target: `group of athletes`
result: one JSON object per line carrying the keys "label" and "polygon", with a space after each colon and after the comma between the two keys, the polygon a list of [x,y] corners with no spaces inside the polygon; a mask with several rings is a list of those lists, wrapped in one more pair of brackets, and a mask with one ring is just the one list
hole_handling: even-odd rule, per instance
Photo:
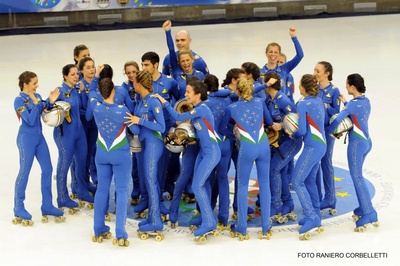
{"label": "group of athletes", "polygon": [[[189,221],[196,241],[204,242],[208,234],[218,235],[221,229],[229,228],[231,236],[248,239],[247,220],[254,217],[254,210],[248,206],[248,187],[251,169],[256,165],[259,190],[256,211],[261,214],[261,238],[270,239],[272,223],[296,219],[290,185],[295,190],[305,215],[298,221],[300,238],[308,239],[312,231],[322,231],[321,210],[328,209],[335,214],[336,201],[332,157],[335,140],[342,134],[348,134],[348,165],[355,188],[359,205],[354,211],[357,231],[364,231],[367,224],[379,225],[362,172],[363,163],[371,147],[368,125],[370,106],[362,76],[353,73],[346,78],[346,90],[354,98],[348,101],[332,83],[333,67],[328,61],[317,62],[313,74],[304,74],[298,83],[302,97],[296,104],[293,99],[294,81],[290,73],[300,62],[304,55],[294,28],[288,30],[296,51],[295,57],[287,62],[278,43],[269,43],[266,48],[267,63],[261,68],[251,62],[244,62],[240,68],[231,68],[220,86],[218,78],[210,73],[204,60],[190,48],[191,40],[189,33],[183,30],[175,33],[176,52],[171,31],[172,21],[164,21],[164,27],[169,54],[164,58],[162,72],[159,71],[160,57],[156,52],[147,52],[141,58],[141,70],[135,61],[127,61],[123,67],[128,80],[118,87],[113,82],[113,69],[107,63],[96,66],[86,45],[77,45],[74,50],[74,63],[62,67],[63,83],[44,99],[37,93],[38,77],[34,72],[26,71],[19,76],[20,95],[15,99],[14,107],[21,124],[16,138],[20,156],[20,168],[15,184],[14,223],[33,224],[31,215],[24,207],[26,185],[35,156],[41,166],[42,221],[47,221],[47,216],[54,216],[58,222],[65,220],[63,209],[68,207],[71,214],[83,206],[94,207],[94,240],[99,242],[111,236],[110,229],[105,223],[108,213],[111,181],[115,181],[116,244],[127,247],[129,243],[125,225],[129,199],[139,217],[145,218],[138,224],[138,234],[143,240],[154,235],[158,241],[163,239],[163,221],[173,228],[178,225],[179,203],[183,197],[189,202],[195,202],[199,215]],[[42,132],[42,120],[54,128],[53,137],[59,152],[56,172],[57,208],[53,205],[51,186],[52,167],[49,150]],[[233,223],[228,223],[230,206],[228,172],[232,162],[236,171],[233,207]],[[337,128],[347,116],[353,125],[348,132],[337,133]],[[164,206],[163,192],[168,192],[171,203],[169,209]],[[69,169],[71,173],[70,195],[67,186],[67,177]],[[282,126],[285,119],[293,124],[290,128]],[[131,179],[133,184],[132,194],[128,195]],[[218,215],[213,214],[218,202]],[[293,158],[301,151],[295,164]]]}

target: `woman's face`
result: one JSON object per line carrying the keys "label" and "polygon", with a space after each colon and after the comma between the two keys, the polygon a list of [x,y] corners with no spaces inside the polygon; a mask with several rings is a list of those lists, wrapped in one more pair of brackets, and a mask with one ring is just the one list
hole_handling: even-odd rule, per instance
{"label": "woman's face", "polygon": [[321,64],[317,64],[314,69],[314,74],[318,82],[324,81],[329,79],[328,78],[329,72],[326,72],[324,66]]}
{"label": "woman's face", "polygon": [[87,61],[83,67],[82,72],[82,73],[85,78],[92,79],[94,77],[95,71],[95,66],[93,61]]}
{"label": "woman's face", "polygon": [[138,69],[134,66],[132,65],[130,65],[125,68],[125,74],[130,81],[133,82],[134,82],[136,75],[136,73],[140,70]]}
{"label": "woman's face", "polygon": [[186,99],[187,97],[188,102],[195,105],[199,102],[201,101],[201,95],[199,94],[195,94],[194,89],[191,85],[187,85],[185,95]]}
{"label": "woman's face", "polygon": [[77,62],[77,65],[79,65],[80,60],[81,60],[86,57],[90,57],[90,53],[88,49],[84,50],[82,50],[80,51],[78,56],[74,56],[74,58]]}
{"label": "woman's face", "polygon": [[65,83],[71,87],[75,86],[75,84],[77,84],[79,80],[78,68],[77,67],[74,67],[70,68],[68,75],[64,76]]}
{"label": "woman's face", "polygon": [[278,46],[270,46],[268,49],[268,51],[266,53],[267,58],[269,63],[277,63],[277,61],[280,55],[279,48]]}
{"label": "woman's face", "polygon": [[183,73],[191,74],[193,70],[193,61],[192,56],[191,58],[189,54],[181,54],[179,60],[179,64],[182,69],[185,72]]}
{"label": "woman's face", "polygon": [[32,94],[36,93],[36,91],[39,85],[38,84],[38,77],[34,77],[28,82],[30,83],[24,83],[24,86],[23,91],[28,94]]}

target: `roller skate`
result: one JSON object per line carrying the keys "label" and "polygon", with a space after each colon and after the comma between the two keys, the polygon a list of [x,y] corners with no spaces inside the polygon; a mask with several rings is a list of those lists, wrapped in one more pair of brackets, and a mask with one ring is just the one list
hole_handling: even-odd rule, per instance
{"label": "roller skate", "polygon": [[132,193],[131,194],[130,204],[133,205],[138,205],[140,202],[140,193],[139,189],[133,189]]}
{"label": "roller skate", "polygon": [[278,209],[273,206],[271,206],[270,209],[270,220],[274,222],[275,221],[281,224],[282,223],[287,222],[287,219],[285,222],[285,217],[282,216],[281,213],[282,206],[278,208]]}
{"label": "roller skate", "polygon": [[354,209],[352,217],[353,221],[356,222],[361,218],[362,213],[360,208],[358,207],[355,209]]}
{"label": "roller skate", "polygon": [[67,218],[62,215],[64,215],[63,211],[60,210],[52,206],[52,208],[51,209],[46,211],[42,209],[42,223],[47,223],[49,219],[49,216],[53,216],[54,218],[55,223],[60,223],[65,221],[66,219]]}
{"label": "roller skate", "polygon": [[68,197],[67,196],[67,200],[64,202],[60,202],[62,201],[57,200],[58,204],[58,208],[63,211],[64,211],[64,208],[69,208],[68,213],[72,215],[79,211],[79,204],[76,202],[72,200]]}
{"label": "roller skate", "polygon": [[109,222],[111,222],[112,218],[111,214],[108,212],[107,212],[105,216],[105,220]]}
{"label": "roller skate", "polygon": [[22,226],[27,227],[27,226],[31,226],[35,223],[32,220],[32,215],[28,213],[24,208],[23,210],[22,210],[15,212],[15,216],[13,220],[12,219],[12,223],[16,225],[18,224],[22,224]]}
{"label": "roller skate", "polygon": [[138,205],[140,202],[140,198],[138,197],[136,198],[131,198],[130,200],[130,204],[133,205]]}
{"label": "roller skate", "polygon": [[[303,217],[303,218],[299,220],[298,225],[299,225],[298,227],[298,231],[301,227],[302,226],[303,226],[307,219],[307,217]],[[319,210],[320,209],[315,209],[314,212],[319,218],[321,220],[322,220],[322,216]]]}
{"label": "roller skate", "polygon": [[[254,210],[252,208],[248,207],[247,214],[247,221],[248,221],[254,218],[255,217],[254,212]],[[238,218],[237,210],[235,210],[234,213],[233,213],[231,218],[234,220],[237,220]]]}
{"label": "roller skate", "polygon": [[134,209],[135,214],[135,218],[139,218],[146,219],[148,216],[148,201],[146,200],[141,200],[140,202]]}
{"label": "roller skate", "polygon": [[263,230],[260,232],[259,233],[259,238],[260,240],[265,239],[270,240],[270,239],[272,235],[272,229],[271,231],[272,226],[267,230]]}
{"label": "roller skate", "polygon": [[105,232],[99,235],[96,235],[92,236],[92,241],[95,242],[102,243],[104,239],[111,239],[112,235],[110,231],[108,230],[110,229],[107,225],[106,228]]}
{"label": "roller skate", "polygon": [[368,214],[362,215],[361,216],[356,222],[356,228],[353,230],[356,232],[361,232],[361,233],[366,231],[366,225],[371,224],[376,228],[380,227],[380,223],[379,223],[376,211],[374,211]]}
{"label": "roller skate", "polygon": [[307,240],[311,239],[311,234],[313,231],[317,231],[319,233],[323,233],[324,231],[324,227],[321,226],[321,221],[319,217],[316,217],[318,218],[314,221],[311,220],[307,218],[302,226],[299,230],[299,239],[302,240]]}
{"label": "roller skate", "polygon": [[167,226],[173,229],[174,229],[179,226],[178,219],[178,210],[172,210],[172,212],[170,207],[169,212],[169,221],[167,222]]}
{"label": "roller skate", "polygon": [[231,225],[226,222],[218,221],[217,226],[218,230],[221,231],[227,230],[228,232],[230,229]]}
{"label": "roller skate", "polygon": [[240,241],[247,240],[251,239],[250,238],[249,234],[246,232],[247,233],[242,232],[238,232],[237,227],[236,229],[236,225],[232,224],[230,228],[231,229],[230,232],[230,236],[231,238],[238,237]]}
{"label": "roller skate", "polygon": [[77,199],[78,198],[76,193],[72,193],[68,196],[72,199]]}
{"label": "roller skate", "polygon": [[162,222],[168,221],[170,219],[169,215],[169,211],[164,205],[161,201],[160,204],[160,211]]}
{"label": "roller skate", "polygon": [[337,210],[335,209],[336,201],[335,199],[334,203],[330,203],[329,200],[325,199],[320,203],[320,209],[321,215],[324,215],[324,211],[326,208],[329,212],[329,214],[333,216],[337,214]]}
{"label": "roller skate", "polygon": [[163,229],[163,225],[161,224],[157,225],[159,226],[154,226],[149,223],[148,223],[138,227],[140,228],[136,230],[139,238],[143,240],[145,240],[149,238],[151,236],[155,237],[156,241],[159,242],[163,240],[164,239],[164,235],[162,231]]}
{"label": "roller skate", "polygon": [[201,226],[195,230],[194,233],[194,237],[195,235],[194,241],[199,243],[203,244],[206,242],[207,238],[208,235],[212,235],[215,237],[219,237],[221,232],[214,227],[206,228],[208,227],[201,227]]}
{"label": "roller skate", "polygon": [[192,194],[182,194],[182,200],[183,200],[190,204],[193,203],[197,202],[196,201],[196,199],[194,195]]}
{"label": "roller skate", "polygon": [[289,206],[284,204],[281,208],[281,216],[278,220],[278,223],[287,223],[289,219],[290,220],[294,221],[297,220],[297,216],[294,212],[294,207],[293,205]]}
{"label": "roller skate", "polygon": [[171,201],[173,198],[173,193],[169,193],[169,191],[165,198],[169,201]]}
{"label": "roller skate", "polygon": [[94,207],[94,197],[90,195],[91,196],[86,196],[78,198],[78,200],[79,208],[83,208],[83,207],[87,209],[88,210],[92,210]]}
{"label": "roller skate", "polygon": [[199,216],[194,218],[188,223],[190,224],[189,229],[192,233],[193,232],[201,225],[202,221],[202,220],[201,216]]}
{"label": "roller skate", "polygon": [[117,245],[123,247],[128,247],[129,245],[129,240],[125,238],[116,239],[116,238],[112,240],[113,245]]}

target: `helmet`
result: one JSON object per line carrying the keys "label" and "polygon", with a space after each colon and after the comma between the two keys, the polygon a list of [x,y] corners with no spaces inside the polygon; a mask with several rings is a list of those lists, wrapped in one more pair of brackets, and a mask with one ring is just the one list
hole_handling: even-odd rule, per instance
{"label": "helmet", "polygon": [[184,151],[185,150],[185,146],[181,144],[179,144],[174,141],[175,139],[175,134],[174,136],[175,128],[173,127],[171,127],[167,135],[164,139],[165,147],[170,151],[174,153],[180,153]]}
{"label": "helmet", "polygon": [[[333,134],[339,134],[350,130],[353,126],[353,124],[350,118],[349,117],[345,117],[339,124],[335,130],[334,130]],[[334,114],[330,119],[329,124],[333,124],[331,123],[337,118],[338,114]]]}
{"label": "helmet", "polygon": [[56,101],[54,105],[56,106],[60,106],[64,110],[65,116],[65,120],[69,123],[71,123],[70,111],[71,107],[69,103],[64,101]]}
{"label": "helmet", "polygon": [[62,124],[64,120],[65,114],[65,113],[64,109],[60,106],[55,105],[51,110],[44,109],[41,114],[42,119],[45,124],[51,127],[56,127]]}
{"label": "helmet", "polygon": [[175,106],[174,104],[174,108],[178,113],[182,113],[190,111],[193,109],[193,106],[190,102],[189,104],[186,98],[183,98],[176,102]]}
{"label": "helmet", "polygon": [[184,145],[197,139],[196,138],[196,137],[193,126],[189,123],[182,123],[178,125],[174,132],[174,134],[175,138],[179,139]]}
{"label": "helmet", "polygon": [[283,119],[283,128],[290,133],[295,133],[298,129],[298,123],[299,115],[296,113],[288,113]]}
{"label": "helmet", "polygon": [[127,135],[130,148],[130,151],[135,153],[137,152],[141,152],[142,148],[141,147],[141,143],[138,135],[129,134]]}
{"label": "helmet", "polygon": [[270,126],[266,127],[265,126],[265,131],[268,137],[270,146],[277,148],[279,147],[279,141],[278,143],[280,136],[280,132],[278,131],[276,131]]}

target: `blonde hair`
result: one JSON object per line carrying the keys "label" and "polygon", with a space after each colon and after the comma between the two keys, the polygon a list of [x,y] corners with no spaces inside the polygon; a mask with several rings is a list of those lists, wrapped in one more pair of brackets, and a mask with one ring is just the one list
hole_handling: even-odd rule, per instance
{"label": "blonde hair", "polygon": [[250,81],[244,78],[239,78],[238,80],[237,87],[237,91],[241,92],[240,93],[240,97],[247,101],[251,101],[253,97],[253,83]]}
{"label": "blonde hair", "polygon": [[178,61],[180,61],[181,55],[187,54],[191,57],[190,58],[194,59],[193,55],[191,51],[192,50],[184,49],[179,51],[178,52]]}
{"label": "blonde hair", "polygon": [[152,81],[153,81],[152,76],[148,71],[138,71],[135,78],[136,82],[139,83],[146,89],[150,92],[153,92]]}

